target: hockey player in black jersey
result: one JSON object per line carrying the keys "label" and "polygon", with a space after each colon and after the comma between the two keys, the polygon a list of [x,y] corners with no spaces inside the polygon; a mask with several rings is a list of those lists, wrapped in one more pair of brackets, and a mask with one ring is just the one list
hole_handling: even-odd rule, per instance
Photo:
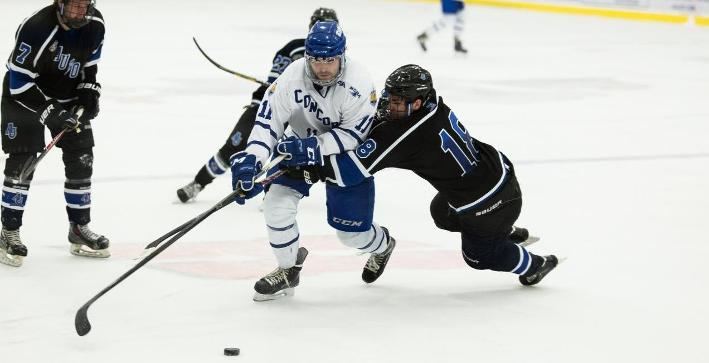
{"label": "hockey player in black jersey", "polygon": [[[192,181],[183,187],[177,190],[177,195],[180,201],[184,203],[194,198],[209,184],[218,176],[224,174],[229,167],[229,158],[234,154],[244,149],[254,124],[259,105],[268,87],[263,85],[253,92],[251,104],[247,106],[223,146],[207,162],[198,172]],[[273,59],[273,64],[267,78],[267,84],[271,83],[294,61],[304,56],[305,48],[305,38],[298,38],[292,40],[277,52]],[[309,29],[318,21],[324,21],[329,20],[338,21],[336,13],[333,9],[325,8],[317,8],[310,17]]]}
{"label": "hockey player in black jersey", "polygon": [[[462,255],[466,263],[474,269],[510,272],[517,274],[522,285],[535,285],[559,264],[556,255],[540,256],[528,252],[526,248],[514,241],[513,225],[521,211],[522,197],[512,164],[506,156],[491,146],[471,137],[453,111],[436,95],[429,72],[416,65],[406,65],[396,70],[387,78],[383,95],[378,107],[377,124],[364,142],[356,150],[326,157],[321,172],[327,181],[342,186],[357,185],[381,169],[392,167],[410,170],[430,183],[438,192],[431,203],[430,209],[435,225],[442,229],[462,233]],[[317,165],[322,161],[309,157],[318,146],[315,138],[285,140],[279,143],[277,150],[292,159],[302,160],[301,165]],[[373,268],[372,273],[381,275],[387,260]]]}
{"label": "hockey player in black jersey", "polygon": [[91,183],[94,143],[90,121],[98,115],[101,88],[96,79],[97,65],[101,56],[105,29],[103,18],[92,0],[55,0],[53,4],[38,11],[21,23],[15,35],[16,43],[6,65],[8,70],[4,78],[1,105],[2,132],[2,149],[8,156],[5,161],[2,197],[2,229],[0,237],[0,262],[19,267],[28,251],[20,238],[19,232],[33,172],[20,180],[21,171],[44,147],[44,126],[48,128],[54,137],[64,129],[68,130],[56,146],[62,149],[66,180],[64,192],[69,223],[70,251],[75,255],[94,257],[109,257],[109,239],[89,230],[91,195]]}

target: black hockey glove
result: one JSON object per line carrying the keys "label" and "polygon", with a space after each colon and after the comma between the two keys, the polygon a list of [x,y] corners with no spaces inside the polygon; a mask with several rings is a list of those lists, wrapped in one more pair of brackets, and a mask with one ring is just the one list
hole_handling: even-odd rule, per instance
{"label": "black hockey glove", "polygon": [[99,99],[101,95],[101,87],[99,83],[84,82],[79,84],[77,87],[78,105],[84,108],[84,112],[80,120],[83,122],[94,119],[99,114]]}
{"label": "black hockey glove", "polygon": [[320,171],[322,167],[313,166],[301,167],[287,167],[280,163],[278,168],[286,171],[286,176],[292,179],[305,181],[306,183],[311,185],[316,183],[320,181],[325,181],[324,176]]}
{"label": "black hockey glove", "polygon": [[80,124],[73,114],[64,109],[60,103],[56,101],[51,101],[41,113],[39,121],[48,127],[53,130],[60,130],[65,128],[67,129],[74,130],[78,128]]}

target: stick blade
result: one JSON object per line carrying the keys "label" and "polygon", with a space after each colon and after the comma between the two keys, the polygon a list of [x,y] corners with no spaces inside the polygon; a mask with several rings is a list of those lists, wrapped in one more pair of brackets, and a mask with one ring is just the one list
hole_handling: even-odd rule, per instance
{"label": "stick blade", "polygon": [[79,336],[84,336],[91,331],[91,325],[88,319],[87,312],[89,305],[83,305],[77,312],[75,318],[75,327],[76,331]]}

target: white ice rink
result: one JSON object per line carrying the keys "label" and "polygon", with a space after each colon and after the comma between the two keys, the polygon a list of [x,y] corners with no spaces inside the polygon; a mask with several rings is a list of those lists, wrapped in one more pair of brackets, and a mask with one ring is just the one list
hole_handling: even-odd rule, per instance
{"label": "white ice rink", "polygon": [[[706,328],[709,323],[709,240],[707,226],[709,200],[709,28],[558,15],[468,6],[465,35],[468,57],[454,57],[450,32],[433,37],[429,54],[421,53],[413,38],[439,16],[439,4],[370,1],[100,0],[97,5],[106,18],[107,35],[98,77],[103,86],[100,116],[93,122],[96,141],[91,228],[111,238],[113,255],[109,260],[85,259],[69,255],[60,150],[53,150],[40,165],[31,188],[21,235],[30,252],[21,269],[0,265],[0,362],[542,362],[709,362]],[[389,170],[377,174],[376,220],[389,228],[399,242],[385,274],[374,284],[366,287],[359,277],[366,259],[341,246],[326,221],[322,184],[300,207],[301,244],[310,249],[294,299],[257,304],[251,300],[253,282],[275,267],[256,199],[245,206],[230,206],[211,217],[93,305],[89,313],[94,330],[83,338],[74,332],[74,313],[83,303],[136,263],[132,260],[147,243],[213,205],[231,191],[229,174],[212,184],[192,203],[181,205],[174,194],[224,142],[256,85],[213,68],[197,51],[190,38],[195,35],[209,54],[230,68],[265,79],[274,52],[292,38],[304,36],[311,12],[320,5],[336,8],[348,40],[348,55],[367,65],[379,88],[393,68],[415,62],[431,70],[435,87],[475,137],[498,147],[513,160],[525,198],[519,223],[543,238],[530,250],[569,258],[537,287],[523,288],[514,275],[469,269],[461,258],[459,235],[435,229],[427,208],[435,191],[409,172]],[[16,26],[50,0],[0,1],[0,49],[4,58],[12,49]],[[224,347],[241,347],[240,357],[223,357]]]}

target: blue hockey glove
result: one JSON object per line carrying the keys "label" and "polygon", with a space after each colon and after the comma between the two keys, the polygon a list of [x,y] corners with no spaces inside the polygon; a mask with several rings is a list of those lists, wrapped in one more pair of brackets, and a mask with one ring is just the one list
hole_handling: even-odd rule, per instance
{"label": "blue hockey glove", "polygon": [[278,143],[276,147],[277,153],[284,155],[286,155],[286,159],[280,164],[287,167],[310,166],[320,166],[324,165],[323,158],[320,151],[319,143],[317,137],[312,136],[304,139],[299,139],[294,137],[290,137]]}
{"label": "blue hockey glove", "polygon": [[233,190],[237,190],[237,188],[243,192],[236,195],[235,200],[237,204],[243,205],[246,199],[249,199],[259,194],[264,189],[261,185],[255,182],[255,177],[261,168],[261,162],[257,162],[256,157],[253,155],[242,151],[231,156],[230,160],[232,175],[232,186]]}

